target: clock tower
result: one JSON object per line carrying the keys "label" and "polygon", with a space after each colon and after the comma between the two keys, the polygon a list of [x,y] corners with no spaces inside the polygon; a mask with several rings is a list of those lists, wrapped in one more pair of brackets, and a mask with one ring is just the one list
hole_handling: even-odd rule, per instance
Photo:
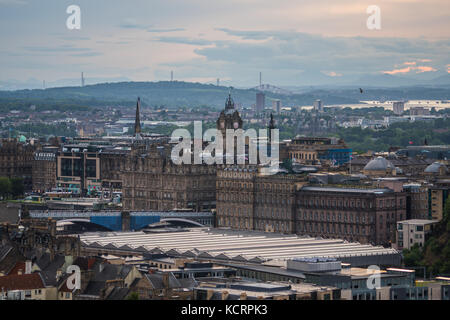
{"label": "clock tower", "polygon": [[225,144],[226,132],[227,129],[242,129],[243,125],[243,122],[238,111],[235,109],[235,105],[230,93],[226,101],[225,105],[225,109],[221,112],[217,121],[217,130],[220,130],[224,139]]}

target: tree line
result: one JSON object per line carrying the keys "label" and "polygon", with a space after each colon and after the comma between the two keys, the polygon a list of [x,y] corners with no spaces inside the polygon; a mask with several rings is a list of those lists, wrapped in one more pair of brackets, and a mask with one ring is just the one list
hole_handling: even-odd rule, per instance
{"label": "tree line", "polygon": [[16,199],[24,194],[24,187],[23,180],[24,179],[15,177],[11,178],[5,177],[0,177],[0,199],[3,200],[12,199]]}

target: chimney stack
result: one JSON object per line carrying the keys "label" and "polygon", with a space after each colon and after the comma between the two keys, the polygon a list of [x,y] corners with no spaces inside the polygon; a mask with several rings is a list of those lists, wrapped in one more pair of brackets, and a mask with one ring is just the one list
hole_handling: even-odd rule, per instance
{"label": "chimney stack", "polygon": [[32,262],[29,260],[28,259],[25,263],[25,274],[31,274],[32,268]]}

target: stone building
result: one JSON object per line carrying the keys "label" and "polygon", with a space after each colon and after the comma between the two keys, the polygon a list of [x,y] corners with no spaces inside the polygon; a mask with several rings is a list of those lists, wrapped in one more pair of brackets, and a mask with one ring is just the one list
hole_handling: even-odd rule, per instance
{"label": "stone building", "polygon": [[[228,153],[231,151],[226,149],[227,142],[226,139],[226,132],[228,129],[232,130],[243,129],[243,121],[240,116],[239,112],[235,108],[235,104],[232,98],[230,93],[226,101],[224,110],[222,110],[216,122],[216,129],[220,131],[222,135],[223,141],[223,154]],[[235,138],[234,145],[234,151],[233,149],[235,162],[236,163],[237,156],[237,142]],[[248,142],[248,138],[245,142],[248,149],[249,140]]]}
{"label": "stone building", "polygon": [[[370,176],[377,175],[383,176],[390,175],[420,176],[422,176],[425,169],[432,163],[431,159],[404,156],[392,154],[386,157],[382,157],[374,158],[370,156],[357,156],[352,159],[350,165],[352,173],[361,172],[362,174],[365,170]],[[371,161],[372,163],[369,167],[365,168]],[[385,159],[384,161],[377,158]]]}
{"label": "stone building", "polygon": [[219,227],[230,227],[234,229],[245,230],[258,230],[272,232],[295,233],[294,222],[295,216],[294,212],[295,194],[296,189],[306,184],[306,177],[302,175],[278,174],[269,176],[261,174],[260,170],[255,166],[230,166],[224,168],[218,169],[217,176],[217,222]]}
{"label": "stone building", "polygon": [[[188,209],[196,211],[206,211],[216,208],[216,166],[203,164],[176,164],[171,160],[172,143],[153,143],[141,134],[139,115],[140,105],[138,101],[136,110],[135,131],[135,139],[132,145],[130,154],[126,158],[124,167],[121,172],[122,178],[122,186],[123,208],[127,210],[158,210],[163,211],[179,209]],[[243,122],[235,106],[230,94],[225,104],[225,109],[221,112],[217,122],[217,129],[221,131],[224,139],[224,146],[226,146],[226,129],[241,129]]]}
{"label": "stone building", "polygon": [[132,151],[126,162],[122,175],[123,183],[122,187],[123,207],[126,210],[155,210],[164,211],[178,209],[191,209],[195,211],[204,211],[209,210],[215,207],[215,195],[216,167],[207,165],[191,165],[187,164],[177,165],[172,162],[170,158],[170,146],[164,146],[150,145],[145,149],[133,147]]}
{"label": "stone building", "polygon": [[35,146],[25,141],[20,141],[17,139],[2,139],[0,142],[0,177],[17,178],[22,178],[25,191],[32,191],[32,164],[35,150]]}
{"label": "stone building", "polygon": [[34,154],[34,158],[32,164],[32,181],[33,185],[32,189],[34,192],[43,193],[50,190],[56,186],[56,153],[39,151]]}
{"label": "stone building", "polygon": [[128,157],[130,153],[130,150],[124,149],[108,148],[102,149],[99,154],[100,160],[100,176],[102,183],[102,190],[121,191],[122,189],[122,173],[125,168],[125,164]]}
{"label": "stone building", "polygon": [[415,183],[411,183],[403,185],[403,189],[406,193],[407,209],[407,214],[406,219],[429,219],[428,194],[428,188],[419,184]]}
{"label": "stone building", "polygon": [[168,211],[178,209],[188,209],[196,211],[206,211],[215,207],[215,182],[216,170],[214,166],[185,164],[177,165],[172,162],[171,155],[172,145],[165,142],[154,141],[147,139],[141,134],[141,130],[139,117],[140,101],[138,100],[136,111],[135,130],[135,139],[132,144],[130,153],[126,157],[121,175],[122,179],[122,201],[124,210],[131,211],[142,211],[146,210],[159,211]]}
{"label": "stone building", "polygon": [[321,187],[307,186],[307,179],[305,175],[297,174],[278,174],[270,176],[259,175],[257,168],[247,167],[243,168],[238,166],[219,169],[217,173],[217,219],[218,227],[228,227],[240,230],[254,230],[332,238],[337,238],[364,243],[386,244],[395,241],[395,223],[400,220],[406,219],[406,192],[396,192],[389,188],[339,187]]}
{"label": "stone building", "polygon": [[296,205],[296,233],[322,237],[339,238],[351,241],[357,241],[361,243],[388,244],[395,242],[396,222],[406,219],[406,194],[402,192],[395,192],[390,189],[323,187],[306,186],[297,192]]}
{"label": "stone building", "polygon": [[352,150],[348,148],[342,139],[332,138],[310,137],[297,137],[290,142],[287,146],[288,150],[289,158],[298,163],[305,164],[317,164],[320,162],[332,162],[337,165],[340,165],[349,162]]}

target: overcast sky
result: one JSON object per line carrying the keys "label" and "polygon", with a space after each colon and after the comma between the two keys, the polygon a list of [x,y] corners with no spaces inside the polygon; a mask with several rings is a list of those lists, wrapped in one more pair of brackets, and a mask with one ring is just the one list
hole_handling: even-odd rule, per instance
{"label": "overcast sky", "polygon": [[[83,70],[87,78],[115,78],[124,77],[138,81],[170,80],[170,70],[174,71],[175,80],[213,82],[220,77],[222,85],[257,86],[259,79],[259,71],[263,72],[263,82],[275,85],[296,85],[313,84],[357,78],[367,74],[389,74],[413,77],[433,78],[450,72],[450,0],[364,0],[358,1],[342,0],[139,0],[0,0],[0,81],[36,79],[50,82],[60,79],[78,78]],[[81,30],[67,30],[67,7],[74,4],[81,8]],[[366,12],[368,5],[378,5],[381,10],[381,30],[368,30],[366,23],[369,16]]]}

